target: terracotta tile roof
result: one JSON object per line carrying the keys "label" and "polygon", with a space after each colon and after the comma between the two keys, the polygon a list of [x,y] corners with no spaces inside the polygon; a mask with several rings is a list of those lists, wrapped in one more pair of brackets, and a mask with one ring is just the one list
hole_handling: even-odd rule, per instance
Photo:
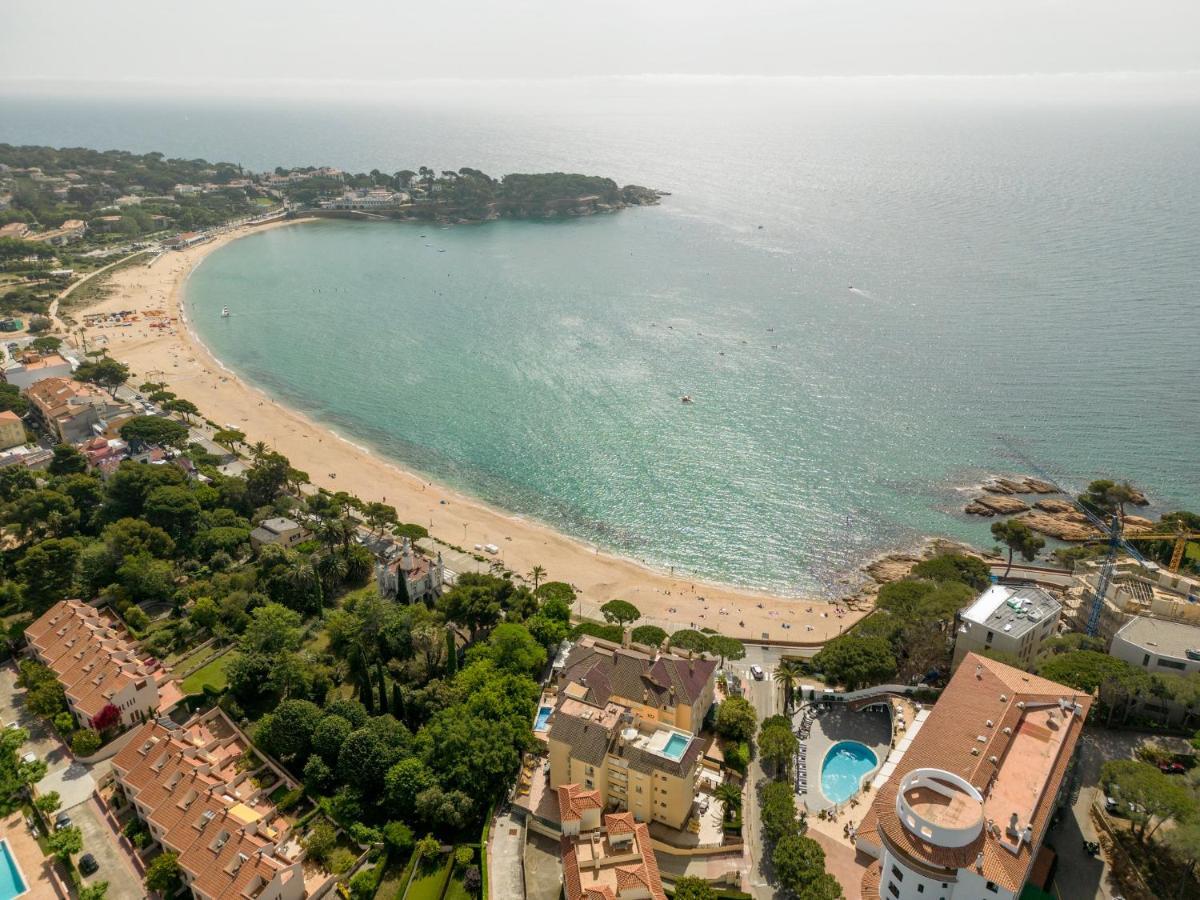
{"label": "terracotta tile roof", "polygon": [[[971,653],[967,655],[888,782],[879,790],[858,834],[870,840],[873,831],[895,851],[919,866],[947,869],[976,869],[976,860],[982,853],[982,865],[977,869],[984,878],[1015,892],[1021,888],[1043,837],[1092,698],[1077,695],[1072,689]],[[903,825],[895,810],[896,797],[901,779],[918,768],[940,769],[965,779],[984,795],[983,816],[992,818],[998,827],[995,833],[985,826],[975,840],[961,848],[948,848],[931,843]],[[1014,853],[1005,834],[1008,806],[1000,815],[996,805],[1024,796],[1034,780],[1041,786],[1029,796],[1028,821],[1020,819],[1019,828],[1029,827],[1031,836]],[[1078,712],[1062,712],[1060,700],[1079,705]],[[1018,752],[1010,760],[1009,751],[1016,745]],[[1030,751],[1046,747],[1041,755]]]}
{"label": "terracotta tile roof", "polygon": [[875,898],[880,896],[882,865],[879,860],[875,860],[866,870],[863,875],[861,885],[861,896],[864,898]]}
{"label": "terracotta tile roof", "polygon": [[560,818],[562,822],[581,820],[584,811],[604,808],[598,791],[584,789],[578,784],[567,784],[557,788]]}
{"label": "terracotta tile roof", "polygon": [[628,812],[619,812],[617,813],[611,813],[604,816],[604,826],[608,834],[615,835],[630,833],[635,833],[636,823],[632,814]]}
{"label": "terracotta tile roof", "polygon": [[591,720],[587,720],[567,714],[561,708],[555,716],[548,734],[548,740],[564,742],[571,747],[571,757],[593,766],[603,764],[615,731]]}
{"label": "terracotta tile roof", "polygon": [[[616,900],[626,889],[637,895],[648,893],[653,900],[666,900],[659,869],[647,826],[638,822],[633,829],[634,841],[631,846],[612,847],[607,841],[595,840],[596,833],[575,838],[563,837],[560,843],[562,856],[564,889],[567,900]],[[586,842],[595,858],[588,859],[586,867],[587,877],[586,882],[579,861],[579,845]],[[609,863],[605,866],[605,857],[609,857]]]}

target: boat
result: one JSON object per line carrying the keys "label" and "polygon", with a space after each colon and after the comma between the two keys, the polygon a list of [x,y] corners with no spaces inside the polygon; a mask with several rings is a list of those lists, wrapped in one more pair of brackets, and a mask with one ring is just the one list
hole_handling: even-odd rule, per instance
{"label": "boat", "polygon": [[686,404],[690,404],[694,402],[690,395],[683,395],[681,398],[681,403]]}
{"label": "boat", "polygon": [[230,317],[231,314],[229,308],[226,306],[222,308],[221,313],[221,317]]}

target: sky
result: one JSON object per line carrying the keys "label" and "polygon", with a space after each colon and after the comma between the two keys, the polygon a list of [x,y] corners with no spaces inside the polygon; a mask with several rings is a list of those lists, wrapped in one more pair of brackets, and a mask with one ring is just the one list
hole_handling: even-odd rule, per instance
{"label": "sky", "polygon": [[1179,77],[1193,87],[1200,68],[1200,0],[724,0],[450,0],[418,4],[380,0],[204,0],[192,4],[164,0],[4,0],[0,5],[0,92],[57,93],[306,95],[347,90],[384,95],[412,84],[485,83],[516,86],[529,81],[627,79],[700,80],[1016,78],[1102,76],[1114,85],[1124,79],[1154,86]]}

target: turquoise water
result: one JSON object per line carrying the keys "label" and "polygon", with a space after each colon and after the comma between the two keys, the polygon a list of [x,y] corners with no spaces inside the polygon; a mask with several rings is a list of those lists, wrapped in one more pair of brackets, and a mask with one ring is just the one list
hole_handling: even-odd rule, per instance
{"label": "turquoise water", "polygon": [[844,741],[836,744],[829,750],[823,763],[821,775],[821,791],[829,801],[836,804],[844,803],[859,791],[862,778],[879,764],[874,752],[860,742]]}
{"label": "turquoise water", "polygon": [[1032,463],[1077,489],[1096,476],[1126,477],[1147,490],[1157,509],[1200,507],[1194,386],[1200,378],[1200,153],[1200,111],[1193,107],[819,104],[800,92],[756,104],[730,92],[687,98],[640,93],[615,103],[531,115],[503,110],[306,106],[30,104],[0,99],[0,140],[117,146],[236,160],[259,170],[282,163],[330,163],[357,170],[473,165],[493,172],[560,169],[603,173],[673,191],[660,207],[559,223],[502,222],[446,229],[404,224],[324,223],[256,235],[214,254],[193,274],[186,299],[195,329],[229,367],[352,439],[481,498],[628,555],[713,579],[786,592],[829,591],[871,554],[935,532],[990,545],[987,522],[960,514],[971,487],[992,472],[1028,472]]}
{"label": "turquoise water", "polygon": [[548,730],[548,721],[550,716],[553,712],[553,707],[543,705],[539,707],[533,730],[536,732],[540,732]]}
{"label": "turquoise water", "polygon": [[680,734],[671,734],[663,749],[663,755],[675,760],[681,759],[690,742],[690,738]]}
{"label": "turquoise water", "polygon": [[7,841],[0,841],[0,900],[11,900],[24,894],[28,888],[13,856]]}

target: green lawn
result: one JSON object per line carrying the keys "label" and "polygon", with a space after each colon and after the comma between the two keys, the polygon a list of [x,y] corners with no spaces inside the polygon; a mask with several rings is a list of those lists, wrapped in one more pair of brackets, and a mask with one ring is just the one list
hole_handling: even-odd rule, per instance
{"label": "green lawn", "polygon": [[181,687],[185,695],[193,694],[201,692],[205,683],[218,690],[224,689],[226,685],[226,669],[238,656],[237,651],[231,651],[204,666],[184,679]]}
{"label": "green lawn", "polygon": [[474,900],[474,897],[466,889],[462,879],[465,869],[461,868],[456,868],[446,889],[443,900]]}
{"label": "green lawn", "polygon": [[448,855],[438,860],[430,862],[422,861],[417,870],[405,896],[405,900],[440,900],[446,881],[449,869],[453,863],[452,858]]}
{"label": "green lawn", "polygon": [[389,858],[387,868],[376,892],[374,900],[400,900],[411,869],[411,857],[408,861],[393,860]]}

